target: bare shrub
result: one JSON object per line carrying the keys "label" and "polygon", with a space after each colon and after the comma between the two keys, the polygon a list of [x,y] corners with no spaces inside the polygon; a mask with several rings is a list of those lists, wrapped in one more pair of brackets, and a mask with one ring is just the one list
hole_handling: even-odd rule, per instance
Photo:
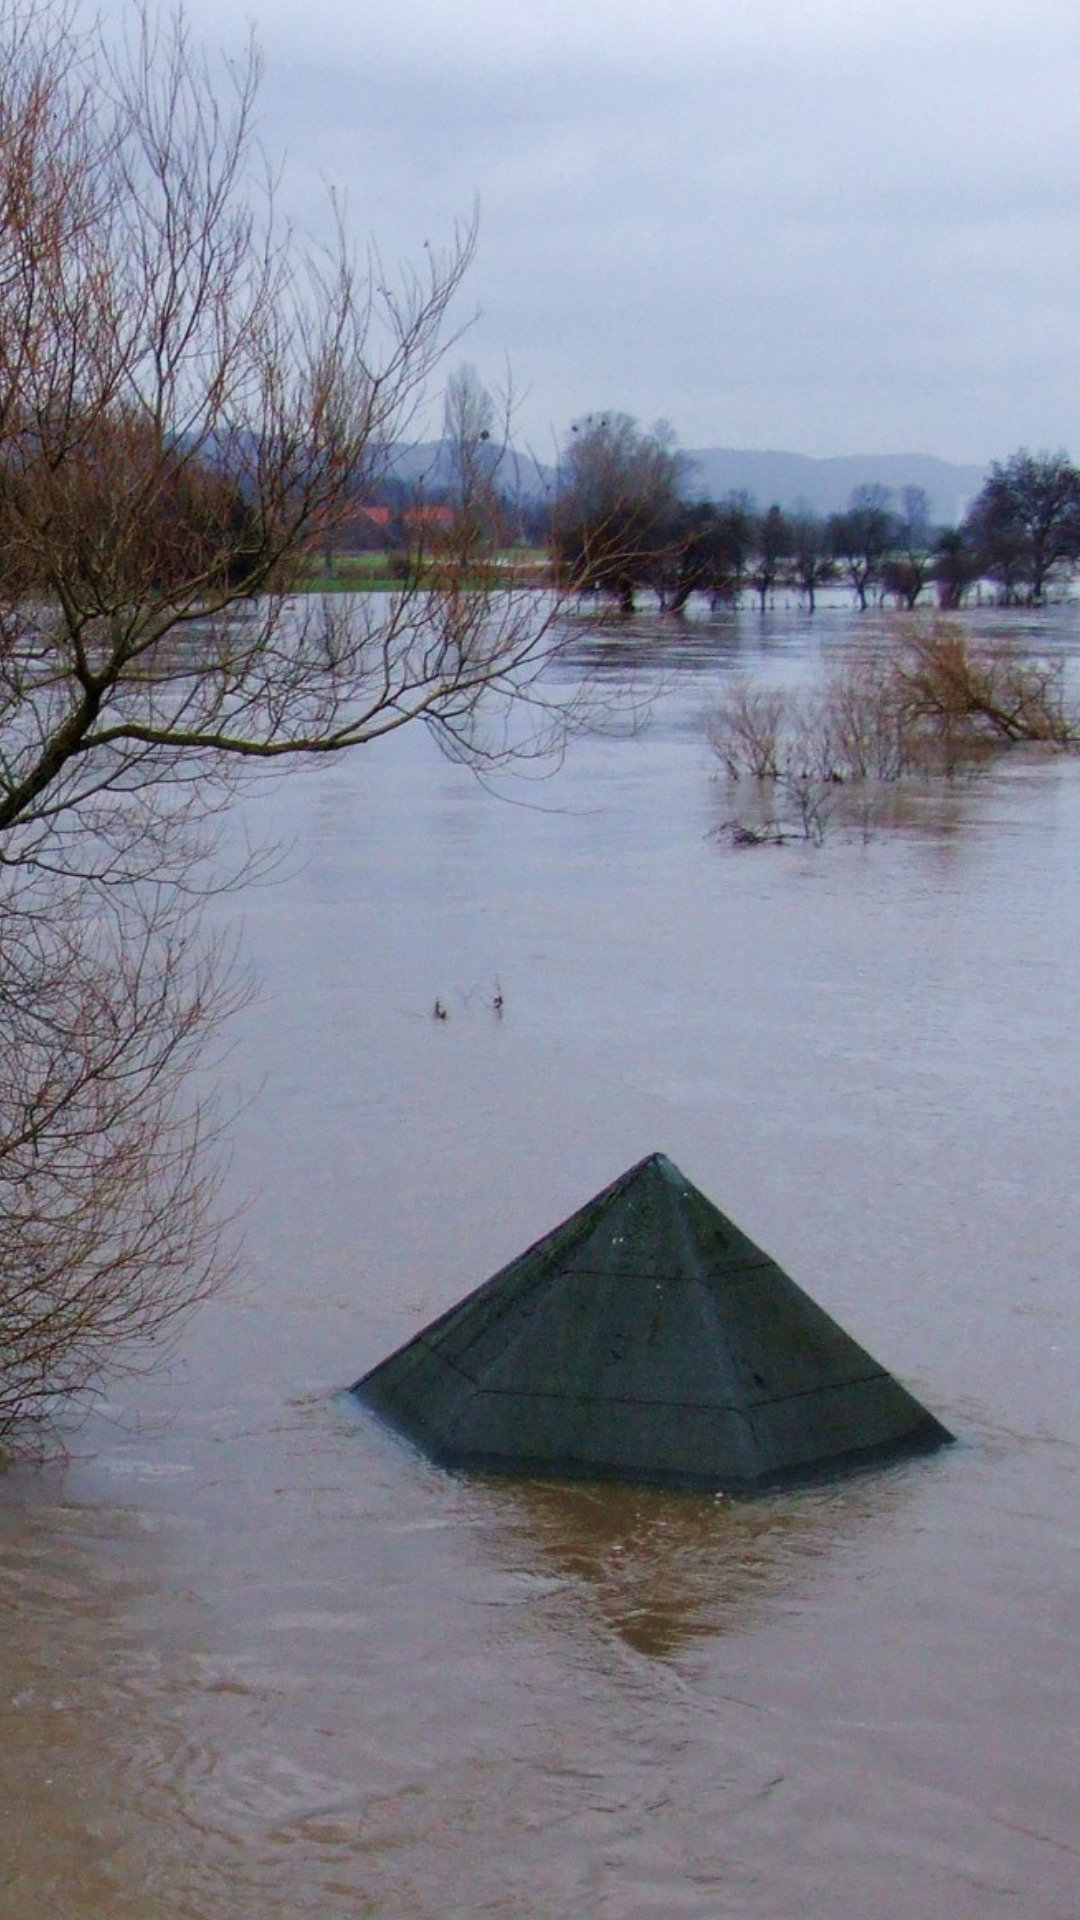
{"label": "bare shrub", "polygon": [[714,831],[713,837],[727,840],[736,847],[784,846],[793,841],[802,841],[814,846],[822,846],[830,823],[836,790],[802,772],[760,782],[762,802],[757,819],[740,816],[723,821]]}
{"label": "bare shrub", "polygon": [[737,680],[731,687],[726,697],[710,720],[709,731],[710,742],[734,779],[746,774],[760,780],[778,778],[790,752],[791,699],[783,690],[756,688],[749,680]]}
{"label": "bare shrub", "polygon": [[731,775],[775,779],[794,770],[826,781],[895,780],[911,770],[929,771],[986,750],[1026,742],[1069,746],[1080,740],[1080,717],[1067,706],[1062,661],[1028,654],[1015,642],[978,642],[948,622],[909,634],[896,648],[834,670],[822,690],[798,698],[776,689],[757,689],[749,681],[739,682],[711,717],[708,737]]}
{"label": "bare shrub", "polygon": [[822,732],[827,741],[831,775],[847,780],[896,780],[907,770],[909,761],[902,709],[891,661],[878,656],[845,665],[830,676],[822,700]]}
{"label": "bare shrub", "polygon": [[812,845],[823,845],[832,810],[830,803],[828,786],[804,773],[785,778],[782,785],[787,810],[797,823],[800,838]]}
{"label": "bare shrub", "polygon": [[739,682],[715,711],[708,730],[711,744],[732,779],[748,774],[770,790],[768,842],[790,837],[785,822],[801,837],[819,844],[834,809],[828,795],[851,784],[868,790],[913,775],[950,777],[1019,742],[1071,747],[1080,741],[1080,719],[1067,705],[1063,661],[1026,653],[1017,642],[979,642],[948,621],[937,621],[866,657],[831,671],[822,688],[796,696]]}
{"label": "bare shrub", "polygon": [[908,637],[891,670],[890,678],[906,736],[916,749],[930,742],[950,765],[967,753],[1024,742],[1074,746],[1080,736],[1080,720],[1066,705],[1063,661],[1029,654],[1014,640],[991,642],[974,640],[953,622],[939,621]]}

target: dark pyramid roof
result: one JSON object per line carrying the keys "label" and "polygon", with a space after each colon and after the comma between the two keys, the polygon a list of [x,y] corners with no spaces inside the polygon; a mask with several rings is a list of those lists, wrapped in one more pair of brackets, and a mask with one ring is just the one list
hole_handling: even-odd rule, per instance
{"label": "dark pyramid roof", "polygon": [[659,1153],[634,1168],[356,1383],[353,1392],[441,1464],[474,1469],[639,1481],[744,1493],[933,1449],[952,1436]]}

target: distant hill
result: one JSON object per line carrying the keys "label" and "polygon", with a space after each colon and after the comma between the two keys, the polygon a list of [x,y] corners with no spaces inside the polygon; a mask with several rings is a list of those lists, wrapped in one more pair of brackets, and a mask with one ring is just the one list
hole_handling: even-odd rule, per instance
{"label": "distant hill", "polygon": [[760,509],[776,503],[789,511],[804,507],[822,515],[846,508],[852,489],[865,484],[879,484],[895,491],[909,485],[923,488],[930,500],[931,520],[941,524],[957,524],[985,480],[985,468],[952,464],[930,455],[864,455],[818,458],[782,451],[759,452],[725,447],[686,451],[690,469],[688,490],[695,496],[720,500],[735,490],[750,493]]}
{"label": "distant hill", "polygon": [[[909,485],[923,488],[929,498],[931,520],[940,524],[957,525],[986,477],[984,468],[951,464],[932,455],[862,455],[816,458],[789,452],[708,448],[687,451],[688,477],[687,492],[693,497],[720,500],[732,492],[748,492],[762,511],[774,503],[790,511],[805,508],[822,515],[844,509],[854,487],[875,483],[895,491]],[[432,495],[451,483],[453,466],[449,447],[440,441],[394,448],[388,470],[396,481]],[[555,469],[508,448],[499,459],[498,482],[507,492],[528,501],[551,499],[555,484]]]}
{"label": "distant hill", "polygon": [[[436,493],[452,484],[455,468],[452,448],[446,441],[397,446],[390,452],[387,474],[397,482],[415,488],[424,493]],[[555,472],[553,467],[545,467],[527,454],[521,454],[509,447],[504,450],[492,448],[492,461],[496,468],[497,484],[510,495],[532,500],[549,496],[554,488]]]}

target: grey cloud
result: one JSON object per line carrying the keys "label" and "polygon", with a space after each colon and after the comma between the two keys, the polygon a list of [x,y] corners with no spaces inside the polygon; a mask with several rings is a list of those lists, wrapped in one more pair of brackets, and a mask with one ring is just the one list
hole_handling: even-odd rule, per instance
{"label": "grey cloud", "polygon": [[495,375],[506,353],[532,396],[525,411],[534,440],[590,405],[620,405],[644,418],[666,412],[687,441],[787,445],[818,453],[917,445],[959,459],[985,459],[1023,441],[1080,442],[1080,412],[1071,363],[1080,302],[1075,212],[1080,143],[1072,89],[1080,47],[1080,9],[1034,0],[1021,12],[1008,0],[912,0],[898,8],[882,0],[687,4],[678,10],[586,0],[518,18],[488,0],[339,12],[330,0],[313,0],[301,19],[265,0],[256,10],[268,56],[267,135],[291,149],[289,206],[314,208],[322,180],[347,189],[353,216],[393,257],[443,235],[479,193],[483,236],[471,291],[485,311],[467,352]]}

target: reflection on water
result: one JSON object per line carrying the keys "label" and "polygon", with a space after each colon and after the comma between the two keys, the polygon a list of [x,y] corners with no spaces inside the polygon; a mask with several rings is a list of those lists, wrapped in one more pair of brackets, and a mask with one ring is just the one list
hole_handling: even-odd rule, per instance
{"label": "reflection on water", "polygon": [[[602,608],[566,620],[569,639],[560,652],[559,672],[616,677],[650,671],[660,676],[715,675],[728,671],[760,670],[785,663],[790,667],[806,654],[816,655],[819,644],[836,631],[827,623],[817,622],[796,607],[753,617],[728,608],[708,613],[699,606],[677,619],[644,612],[630,622],[613,617]],[[839,631],[849,636],[852,622],[844,620]]]}
{"label": "reflection on water", "polygon": [[[245,939],[264,989],[238,1028],[234,1192],[251,1197],[246,1284],[199,1314],[161,1374],[124,1384],[91,1418],[62,1468],[0,1480],[0,1914],[74,1920],[520,1920],[717,1920],[927,1920],[1073,1920],[1076,1911],[1080,1696],[1076,1643],[1080,1220],[1073,1162],[1080,1125],[1080,765],[1010,760],[972,783],[900,796],[889,832],[737,855],[711,838],[720,803],[702,722],[730,670],[805,679],[827,654],[864,644],[867,626],[833,610],[813,624],[782,612],[579,636],[579,651],[612,692],[643,673],[659,691],[647,731],[582,739],[547,783],[504,783],[505,805],[413,735],[254,797],[245,825],[296,840],[286,877],[244,899]],[[440,1473],[335,1394],[646,1152],[664,1150],[963,1439],[934,1461],[746,1506],[628,1488],[495,1483]],[[1071,609],[1032,617],[1050,643],[1074,651]]]}
{"label": "reflection on water", "polygon": [[150,1920],[159,1911],[155,1889],[176,1870],[182,1837],[162,1824],[145,1824],[160,1739],[169,1719],[161,1713],[161,1679],[168,1659],[152,1612],[153,1554],[151,1539],[139,1516],[112,1508],[71,1505],[52,1474],[37,1479],[17,1473],[8,1478],[0,1528],[0,1606],[4,1623],[0,1712],[0,1804],[3,1808],[3,1849],[0,1858],[0,1910],[6,1915],[116,1915],[118,1920]]}
{"label": "reflection on water", "polygon": [[575,1610],[587,1595],[599,1618],[637,1654],[663,1660],[697,1641],[736,1632],[752,1623],[775,1598],[795,1594],[813,1560],[834,1553],[864,1525],[888,1523],[911,1470],[906,1467],[832,1486],[746,1502],[618,1485],[485,1481],[496,1528],[486,1536],[486,1544],[511,1566],[526,1562],[552,1569]]}

